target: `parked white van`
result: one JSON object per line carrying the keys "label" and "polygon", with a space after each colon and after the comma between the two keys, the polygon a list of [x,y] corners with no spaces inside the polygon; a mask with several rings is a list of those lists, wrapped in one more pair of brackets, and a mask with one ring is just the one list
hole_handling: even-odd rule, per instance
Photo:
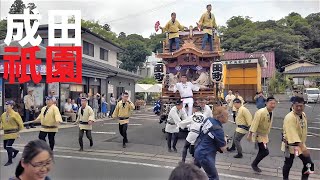
{"label": "parked white van", "polygon": [[320,99],[320,90],[317,88],[305,88],[303,94],[303,96],[305,100],[307,103],[312,102],[316,102],[318,101],[319,103]]}

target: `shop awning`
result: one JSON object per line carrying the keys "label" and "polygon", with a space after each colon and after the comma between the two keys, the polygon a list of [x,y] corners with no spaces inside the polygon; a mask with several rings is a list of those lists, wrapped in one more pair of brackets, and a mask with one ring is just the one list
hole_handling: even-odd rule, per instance
{"label": "shop awning", "polygon": [[161,93],[162,91],[162,84],[156,84],[152,85],[149,89],[148,87],[147,92]]}
{"label": "shop awning", "polygon": [[150,84],[136,84],[135,87],[135,92],[148,92],[148,89],[152,87],[154,85]]}

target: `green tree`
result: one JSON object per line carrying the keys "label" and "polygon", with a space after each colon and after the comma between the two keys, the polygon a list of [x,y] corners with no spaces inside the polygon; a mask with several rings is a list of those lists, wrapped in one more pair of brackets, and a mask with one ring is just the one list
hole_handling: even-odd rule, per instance
{"label": "green tree", "polygon": [[0,20],[0,39],[4,39],[6,37],[7,25],[7,21],[5,20]]}
{"label": "green tree", "polygon": [[126,33],[122,32],[120,32],[118,36],[118,39],[122,39],[122,40],[126,38],[126,36],[127,38]]}
{"label": "green tree", "polygon": [[11,6],[9,12],[9,14],[23,14],[23,11],[26,7],[22,0],[15,0],[13,4]]}
{"label": "green tree", "polygon": [[28,3],[27,9],[28,8],[30,10],[30,14],[34,14],[32,12],[32,10],[37,8],[38,7],[34,4],[36,3]]}
{"label": "green tree", "polygon": [[151,78],[147,77],[146,78],[139,80],[138,79],[138,83],[143,84],[157,84],[158,83],[157,80],[152,77]]}
{"label": "green tree", "polygon": [[106,31],[111,31],[111,26],[108,24],[104,24],[103,27]]}
{"label": "green tree", "polygon": [[86,28],[95,33],[112,42],[118,45],[120,45],[119,41],[118,41],[116,33],[112,32],[113,31],[108,31],[101,25],[100,25],[98,21],[81,20],[81,26]]}
{"label": "green tree", "polygon": [[149,52],[145,45],[142,41],[129,40],[126,45],[125,48],[125,50],[121,53],[120,54],[120,61],[122,61],[122,63],[120,67],[128,71],[136,71],[138,67],[142,67],[143,64],[146,60],[148,58],[146,57],[151,55],[150,50]]}

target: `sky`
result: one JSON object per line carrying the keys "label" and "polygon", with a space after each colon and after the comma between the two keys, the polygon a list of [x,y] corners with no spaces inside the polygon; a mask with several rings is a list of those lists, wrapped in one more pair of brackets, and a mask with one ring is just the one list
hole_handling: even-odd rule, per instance
{"label": "sky", "polygon": [[[67,1],[57,0],[39,0],[35,1],[31,0],[22,0],[26,4],[31,2],[35,3],[42,17],[40,24],[47,24],[48,20],[48,10],[81,10],[82,19],[99,21],[100,25],[107,23],[111,26],[111,30],[117,33],[124,32],[128,35],[133,33],[140,34],[146,37],[155,32],[154,27],[155,22],[159,21],[161,26],[164,26],[170,19],[171,12],[177,12],[177,20],[183,25],[189,27],[190,25],[195,26],[200,17],[206,10],[206,4],[212,4],[215,17],[218,25],[225,25],[228,19],[234,16],[247,16],[251,17],[253,21],[278,20],[286,16],[291,12],[296,12],[300,14],[304,17],[312,13],[320,12],[320,0],[221,0],[217,1],[209,0],[71,0]],[[0,0],[0,19],[6,18],[10,7],[14,0]]]}

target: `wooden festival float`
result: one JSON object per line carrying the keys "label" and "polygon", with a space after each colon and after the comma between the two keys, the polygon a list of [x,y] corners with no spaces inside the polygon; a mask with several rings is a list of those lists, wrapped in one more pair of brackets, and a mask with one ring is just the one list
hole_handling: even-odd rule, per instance
{"label": "wooden festival float", "polygon": [[179,92],[174,93],[169,86],[179,82],[179,74],[186,74],[189,81],[201,87],[199,91],[193,93],[194,101],[200,98],[205,98],[213,109],[214,106],[221,105],[221,100],[219,97],[218,99],[221,88],[222,74],[222,66],[220,59],[222,52],[220,48],[220,40],[217,34],[215,32],[213,42],[214,50],[209,52],[209,46],[208,42],[204,50],[201,49],[202,39],[204,35],[204,32],[198,30],[198,28],[194,28],[190,25],[189,30],[179,32],[180,44],[180,48],[176,51],[173,43],[173,52],[169,52],[169,41],[168,36],[163,42],[163,53],[157,53],[157,58],[161,58],[162,60],[156,64],[154,72],[155,79],[160,83],[162,83],[161,106],[161,115],[167,115],[177,100],[181,98]]}

